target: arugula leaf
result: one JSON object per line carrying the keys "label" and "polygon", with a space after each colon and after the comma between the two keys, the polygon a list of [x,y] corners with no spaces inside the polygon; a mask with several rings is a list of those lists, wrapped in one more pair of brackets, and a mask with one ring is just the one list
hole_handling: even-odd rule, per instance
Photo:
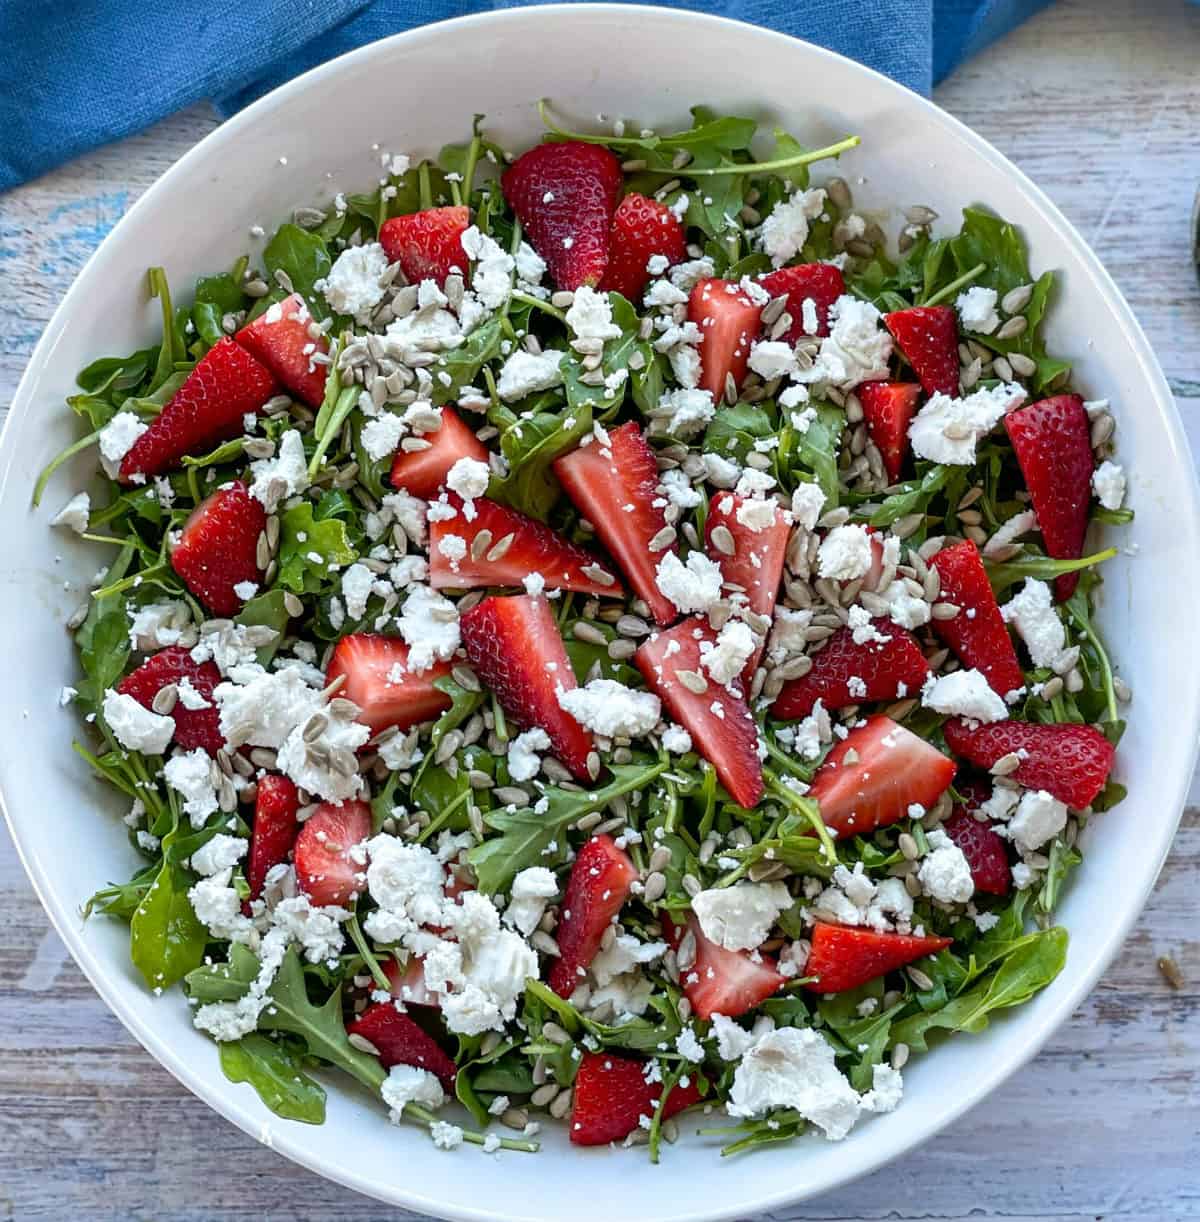
{"label": "arugula leaf", "polygon": [[[77,699],[89,712],[98,713],[103,703],[104,694],[122,675],[130,653],[129,624],[124,601],[118,593],[93,598],[88,614],[74,637],[85,678],[76,684],[79,693]],[[133,543],[127,543],[120,550],[105,574],[105,583],[110,584],[123,579],[134,557]]]}
{"label": "arugula leaf", "polygon": [[190,875],[180,866],[165,861],[131,918],[131,959],[151,989],[168,988],[201,964],[208,939],[207,931],[196,917],[187,893],[191,884]]}
{"label": "arugula leaf", "polygon": [[559,498],[561,489],[551,465],[557,457],[574,449],[582,438],[592,432],[591,408],[587,403],[565,411],[561,414],[538,410],[531,417],[519,416],[499,404],[488,411],[488,419],[501,430],[499,445],[508,466],[508,475],[492,476],[488,490],[488,497],[544,522]]}
{"label": "arugula leaf", "polygon": [[1110,547],[1103,551],[1076,559],[1059,559],[1033,554],[1018,557],[1014,560],[1001,563],[985,563],[993,590],[998,596],[1016,582],[1028,577],[1049,581],[1060,575],[1085,570],[1117,556],[1117,547]]}
{"label": "arugula leaf", "polygon": [[[650,370],[659,368],[655,362],[656,354],[650,341],[641,339],[639,334],[640,320],[633,305],[622,295],[611,291],[607,296],[611,306],[613,323],[621,328],[621,335],[605,342],[600,371],[617,379],[612,390],[605,385],[588,385],[581,380],[585,373],[581,356],[570,349],[565,353],[560,366],[564,379],[568,407],[572,409],[589,406],[595,419],[607,420],[616,412],[625,398],[626,390],[639,374],[638,384],[643,398],[647,395]],[[629,369],[629,359],[635,352],[640,353],[642,368],[637,371]],[[658,406],[656,398],[651,406]]]}
{"label": "arugula leaf", "polygon": [[278,584],[297,594],[314,594],[329,585],[331,578],[331,565],[334,569],[351,564],[358,556],[348,540],[345,521],[335,518],[315,519],[312,503],[304,501],[283,513],[280,519],[280,534]]}
{"label": "arugula leaf", "polygon": [[740,403],[718,409],[707,426],[703,439],[703,451],[743,464],[747,454],[752,451],[756,440],[765,440],[775,436],[776,427],[769,413],[762,406]]}
{"label": "arugula leaf", "polygon": [[796,465],[812,474],[826,496],[825,510],[837,507],[839,496],[838,460],[842,433],[846,422],[844,412],[833,404],[813,402],[817,417],[811,421],[806,431],[795,435],[795,460],[792,470]]}
{"label": "arugula leaf", "polygon": [[246,602],[241,611],[234,617],[235,623],[247,626],[265,626],[274,629],[277,634],[274,640],[256,650],[256,659],[259,665],[267,667],[275,655],[284,636],[290,618],[284,605],[285,595],[283,590],[275,589],[258,595]]}
{"label": "arugula leaf", "polygon": [[325,278],[331,269],[331,259],[325,243],[319,235],[286,222],[276,232],[263,250],[263,263],[272,279],[277,271],[283,271],[290,281],[294,290],[304,298],[312,314],[320,321],[330,313],[322,295],[315,288],[316,282]]}
{"label": "arugula leaf", "polygon": [[503,334],[501,321],[496,317],[473,330],[462,345],[444,354],[430,371],[434,374],[430,395],[431,401],[436,405],[456,400],[463,389],[475,380],[483,366],[498,355]]}
{"label": "arugula leaf", "polygon": [[251,1033],[236,1041],[224,1042],[219,1045],[220,1064],[225,1076],[232,1082],[250,1084],[264,1104],[274,1113],[284,1118],[311,1124],[323,1124],[325,1119],[325,1090],[303,1071],[298,1060],[286,1046],[258,1033]]}
{"label": "arugula leaf", "polygon": [[901,518],[916,512],[928,513],[931,500],[950,482],[955,472],[954,468],[939,464],[933,464],[916,480],[908,481],[904,486],[904,490],[887,497],[869,519],[871,525],[877,527],[890,526]]}

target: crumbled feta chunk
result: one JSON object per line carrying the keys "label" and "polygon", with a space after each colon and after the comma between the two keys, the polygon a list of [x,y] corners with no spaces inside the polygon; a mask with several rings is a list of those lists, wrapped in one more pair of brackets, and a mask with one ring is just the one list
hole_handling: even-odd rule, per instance
{"label": "crumbled feta chunk", "polygon": [[909,425],[909,435],[914,453],[933,462],[954,465],[969,465],[975,462],[977,443],[1011,410],[1025,401],[1025,392],[1019,385],[1002,383],[989,389],[980,389],[963,398],[955,398],[939,392],[932,395]]}
{"label": "crumbled feta chunk", "polygon": [[692,749],[692,740],[690,734],[682,727],[673,723],[662,734],[661,741],[663,749],[672,754],[680,755],[685,754]]}
{"label": "crumbled feta chunk", "polygon": [[461,643],[457,609],[454,604],[427,586],[414,586],[410,590],[397,623],[400,633],[409,646],[408,668],[415,674],[429,669],[438,660],[449,660]]}
{"label": "crumbled feta chunk", "polygon": [[463,457],[458,459],[450,469],[446,477],[446,486],[466,501],[470,501],[485,494],[490,480],[491,472],[487,463],[468,457]]}
{"label": "crumbled feta chunk", "polygon": [[792,493],[791,510],[797,524],[809,530],[814,529],[821,515],[826,498],[821,488],[816,483],[800,483]]}
{"label": "crumbled feta chunk", "polygon": [[656,726],[661,716],[661,701],[651,692],[630,689],[616,680],[599,678],[590,681],[584,687],[565,690],[560,686],[557,691],[558,704],[585,728],[609,737],[621,735],[633,738],[643,736]]}
{"label": "crumbled feta chunk", "polygon": [[621,328],[613,322],[611,305],[607,293],[599,293],[588,285],[582,285],[575,290],[571,307],[566,311],[566,323],[578,338],[604,341],[621,336]]}
{"label": "crumbled feta chunk", "polygon": [[922,703],[926,707],[947,715],[956,715],[982,722],[1003,721],[1007,716],[1007,708],[1003,699],[994,691],[981,671],[972,669],[955,671],[930,680],[922,690]]}
{"label": "crumbled feta chunk", "polygon": [[927,896],[944,903],[965,903],[973,896],[974,888],[970,867],[961,849],[942,829],[934,829],[926,834],[931,851],[922,859],[918,873],[918,879]]}
{"label": "crumbled feta chunk", "polygon": [[197,748],[191,751],[174,755],[164,766],[164,777],[168,785],[184,798],[183,810],[188,815],[192,827],[197,829],[203,826],[209,816],[218,809],[218,799],[211,772],[212,762],[204,750]]}
{"label": "crumbled feta chunk", "polygon": [[90,512],[90,496],[85,490],[74,495],[60,510],[51,521],[51,525],[66,527],[80,534],[84,533],[88,528]]}
{"label": "crumbled feta chunk", "polygon": [[1126,477],[1122,467],[1106,459],[1092,474],[1092,487],[1098,500],[1103,507],[1110,510],[1120,509],[1126,494]]}
{"label": "crumbled feta chunk", "polygon": [[408,1065],[393,1065],[389,1071],[387,1078],[380,1088],[381,1096],[390,1109],[390,1117],[394,1123],[401,1123],[404,1106],[411,1103],[436,1110],[444,1104],[446,1096],[437,1077],[431,1071]]}
{"label": "crumbled feta chunk", "polygon": [[729,950],[753,950],[762,943],[781,913],[792,906],[792,898],[785,884],[777,882],[767,883],[739,882],[730,887],[702,891],[693,897],[691,905],[706,938]]}
{"label": "crumbled feta chunk", "polygon": [[1000,321],[996,308],[998,296],[996,290],[981,286],[971,286],[958,296],[955,303],[963,329],[979,334],[990,335],[998,328]]}
{"label": "crumbled feta chunk", "polygon": [[548,750],[551,745],[549,737],[541,727],[535,727],[518,735],[509,742],[507,764],[510,777],[517,782],[524,782],[536,776],[541,766],[539,752]]}
{"label": "crumbled feta chunk", "polygon": [[1006,623],[1013,625],[1025,643],[1034,666],[1053,668],[1063,653],[1066,642],[1065,628],[1057,612],[1049,584],[1033,578],[1027,578],[1023,588],[1001,607],[1001,614]]}
{"label": "crumbled feta chunk", "polygon": [[278,767],[300,787],[328,801],[340,802],[357,796],[362,788],[362,779],[358,773],[354,754],[371,736],[370,729],[341,712],[335,712],[335,704],[324,707],[327,721],[321,733],[313,740],[305,740],[304,726],[298,725],[290,733],[277,753]]}
{"label": "crumbled feta chunk", "polygon": [[512,882],[509,902],[503,913],[503,922],[514,927],[525,936],[530,935],[538,925],[545,911],[548,901],[558,894],[558,885],[554,873],[545,867],[537,866],[524,869],[517,873]]}
{"label": "crumbled feta chunk", "polygon": [[722,627],[715,643],[702,642],[700,666],[707,671],[714,682],[723,686],[729,685],[739,676],[758,645],[758,641],[749,626],[741,619],[731,619]]}
{"label": "crumbled feta chunk", "polygon": [[778,268],[789,262],[800,253],[808,239],[810,221],[819,217],[825,205],[825,192],[822,188],[795,192],[789,199],[779,202],[762,223],[757,235],[761,248],[770,258],[774,267]]}
{"label": "crumbled feta chunk", "polygon": [[268,513],[274,513],[283,500],[303,493],[309,486],[307,463],[301,434],[293,428],[282,434],[275,457],[251,462],[252,481],[249,491],[254,498],[260,501]]}
{"label": "crumbled feta chunk", "polygon": [[171,717],[160,715],[145,707],[131,696],[110,690],[104,696],[102,711],[104,720],[122,747],[150,755],[161,755],[166,749],[175,732],[175,722]]}
{"label": "crumbled feta chunk", "polygon": [[682,388],[664,392],[659,401],[660,415],[655,419],[656,428],[680,439],[687,439],[702,431],[715,414],[715,407],[711,393],[706,390]]}
{"label": "crumbled feta chunk", "polygon": [[165,602],[149,604],[136,608],[131,606],[126,609],[131,613],[129,636],[131,648],[143,652],[150,652],[173,645],[193,647],[199,637],[191,617],[191,610],[187,603],[181,600],[170,600]]}
{"label": "crumbled feta chunk", "polygon": [[[462,234],[461,243],[464,251],[475,264],[471,285],[480,302],[489,309],[501,309],[511,296],[511,276],[518,263],[495,240],[472,225]],[[532,270],[527,254],[523,258],[526,268]]]}
{"label": "crumbled feta chunk", "polygon": [[148,427],[136,414],[130,411],[120,411],[101,429],[98,440],[102,465],[109,478],[116,478],[123,459]]}
{"label": "crumbled feta chunk", "polygon": [[248,853],[249,843],[245,838],[220,833],[214,836],[192,854],[190,861],[192,870],[204,877],[211,876],[235,865]]}
{"label": "crumbled feta chunk", "polygon": [[845,524],[832,528],[821,542],[818,553],[818,573],[821,578],[844,581],[851,581],[867,575],[872,563],[871,535],[863,525]]}
{"label": "crumbled feta chunk", "polygon": [[395,453],[406,431],[406,427],[402,417],[394,412],[384,411],[364,425],[361,435],[362,445],[368,456],[377,461],[390,456]]}
{"label": "crumbled feta chunk", "polygon": [[656,583],[659,590],[682,612],[705,612],[720,598],[722,578],[719,566],[702,553],[693,550],[688,556],[686,564],[673,552],[668,552],[659,563],[656,570]]}
{"label": "crumbled feta chunk", "polygon": [[317,285],[330,306],[336,313],[353,317],[360,326],[368,323],[373,312],[383,300],[385,288],[381,281],[388,268],[388,259],[380,243],[365,243],[357,246],[348,246],[339,254],[326,277]]}
{"label": "crumbled feta chunk", "polygon": [[1060,833],[1065,826],[1067,818],[1067,806],[1044,790],[1027,790],[1022,794],[1016,810],[1004,830],[1019,848],[1028,852],[1034,852]]}
{"label": "crumbled feta chunk", "polygon": [[501,370],[497,383],[497,392],[501,398],[507,401],[517,400],[535,392],[553,388],[561,384],[563,380],[560,364],[563,356],[562,351],[552,349],[536,354],[520,349],[510,355]]}

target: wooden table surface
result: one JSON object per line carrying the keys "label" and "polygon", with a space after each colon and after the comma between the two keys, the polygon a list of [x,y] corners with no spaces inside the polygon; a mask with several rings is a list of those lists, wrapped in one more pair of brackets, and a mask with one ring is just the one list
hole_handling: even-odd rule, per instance
{"label": "wooden table surface", "polygon": [[[1200,1218],[1200,888],[1200,787],[1196,784],[1176,844],[1140,925],[1094,993],[1037,1059],[950,1131],[902,1161],[834,1194],[782,1211],[776,1219],[1138,1219]],[[67,1218],[101,1222],[325,1218],[350,1212],[362,1222],[403,1217],[274,1156],[189,1094],[134,1041],[92,991],[47,923],[6,836],[0,838],[0,1218]],[[1200,175],[1200,9],[1180,0],[1065,0],[968,64],[937,91],[937,100],[1004,151],[1052,196],[1112,271],[1157,349],[1198,454],[1200,450],[1200,295],[1189,260],[1188,222]],[[41,329],[86,257],[141,192],[217,121],[209,110],[199,107],[0,198],[0,410],[8,404]],[[1186,983],[1174,991],[1155,967],[1164,952],[1178,960]]]}

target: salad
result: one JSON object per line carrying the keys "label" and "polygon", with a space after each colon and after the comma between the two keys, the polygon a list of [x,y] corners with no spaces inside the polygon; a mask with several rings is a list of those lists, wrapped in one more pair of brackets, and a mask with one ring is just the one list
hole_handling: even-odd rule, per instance
{"label": "salad", "polygon": [[88,431],[41,474],[34,502],[65,459],[95,447],[104,477],[53,518],[104,550],[94,590],[72,620],[81,677],[62,693],[88,725],[74,749],[123,799],[138,871],[97,891],[87,910],[129,923],[131,958],[150,989],[187,1003],[232,1081],[248,1083],[281,1118],[321,1123],[329,1066],[375,1091],[394,1121],[425,1125],[437,1146],[536,1151],[539,1126],[562,1122],[574,1144],[647,1144],[652,1159],[685,1128],[717,1135],[726,1154],[811,1133],[833,1141],[901,1101],[905,1061],[952,1032],[976,1032],[1053,981],[1068,950],[1054,910],[1080,859],[1079,832],[1125,792],[1111,777],[1127,699],[1091,617],[1106,550],[1086,553],[1088,524],[1130,521],[1107,402],[1085,401],[1040,335],[1055,277],[1031,274],[1020,233],[984,208],[966,208],[956,233],[934,237],[935,212],[911,205],[894,246],[839,176],[812,185],[807,167],[852,149],[855,137],[813,152],[782,130],[759,156],[753,121],[697,109],[687,131],[567,132],[543,105],[545,141],[514,156],[476,125],[468,140],[419,163],[382,149],[378,188],[304,207],[177,305],[160,268],[148,275],[163,312],[161,342],[84,368],[69,404]]}

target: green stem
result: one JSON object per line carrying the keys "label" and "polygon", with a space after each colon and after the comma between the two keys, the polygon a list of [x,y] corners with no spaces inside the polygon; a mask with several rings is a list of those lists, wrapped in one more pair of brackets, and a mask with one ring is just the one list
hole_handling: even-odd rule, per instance
{"label": "green stem", "polygon": [[772,173],[808,165],[821,160],[838,157],[842,153],[858,146],[862,142],[858,136],[849,136],[837,143],[792,157],[763,162],[729,165],[706,168],[687,167],[683,172],[691,178],[726,176],[740,176]]}
{"label": "green stem", "polygon": [[796,764],[792,758],[782,751],[770,736],[764,736],[769,758],[798,779],[807,783],[811,777],[811,772]]}
{"label": "green stem", "polygon": [[565,325],[566,321],[566,313],[548,302],[519,291],[514,291],[511,295],[512,300],[538,309],[548,314]]}
{"label": "green stem", "polygon": [[343,425],[356,404],[362,389],[356,384],[342,390],[328,419],[325,431],[320,437],[309,466],[309,479],[315,478],[322,464],[326,453],[335,438],[339,436]]}
{"label": "green stem", "polygon": [[41,472],[35,484],[31,502],[35,508],[39,506],[42,495],[51,476],[61,465],[76,454],[90,447],[98,441],[100,434],[99,429],[72,444],[57,454]]}
{"label": "green stem", "polygon": [[473,181],[478,161],[481,142],[480,136],[476,133],[473,137],[468,149],[466,161],[464,167],[462,187],[462,198],[469,205],[473,185]]}
{"label": "green stem", "polygon": [[505,714],[497,698],[493,693],[492,702],[494,725],[494,731],[499,741],[503,743],[508,741],[509,737]]}
{"label": "green stem", "polygon": [[[439,1117],[422,1106],[412,1103],[404,1105],[403,1114],[407,1117],[430,1127],[439,1121]],[[500,1148],[522,1152],[535,1153],[540,1150],[540,1142],[506,1138],[500,1138]],[[486,1139],[484,1135],[474,1131],[462,1130],[463,1141],[471,1144],[482,1145]]]}
{"label": "green stem", "polygon": [[127,577],[109,586],[103,587],[92,592],[93,599],[105,598],[131,588],[140,583],[166,575],[169,566],[164,563],[147,568],[136,574]]}
{"label": "green stem", "polygon": [[961,288],[969,284],[985,271],[988,266],[984,263],[980,263],[930,297],[921,304],[926,307],[934,305],[954,295]]}
{"label": "green stem", "polygon": [[1093,629],[1087,617],[1076,614],[1068,603],[1066,609],[1069,617],[1082,635],[1090,641],[1100,661],[1102,673],[1103,687],[1106,699],[1106,711],[1110,722],[1117,722],[1119,718],[1111,665],[1107,652],[1102,642]]}
{"label": "green stem", "polygon": [[346,927],[355,946],[362,958],[376,984],[382,989],[390,991],[391,983],[381,968],[375,955],[367,944],[366,939],[355,915],[346,923]]}
{"label": "green stem", "polygon": [[430,209],[433,205],[433,201],[429,163],[424,161],[420,165],[418,173],[419,185],[419,195],[420,209],[424,211]]}
{"label": "green stem", "polygon": [[432,819],[430,823],[421,833],[417,839],[417,843],[424,843],[447,822],[451,815],[469,799],[472,791],[468,788],[461,794],[448,804]]}
{"label": "green stem", "polygon": [[829,830],[820,817],[818,805],[812,799],[807,800],[793,791],[769,770],[764,770],[768,790],[777,798],[807,819],[821,843],[827,860],[830,865],[836,864],[837,860],[836,848]]}

